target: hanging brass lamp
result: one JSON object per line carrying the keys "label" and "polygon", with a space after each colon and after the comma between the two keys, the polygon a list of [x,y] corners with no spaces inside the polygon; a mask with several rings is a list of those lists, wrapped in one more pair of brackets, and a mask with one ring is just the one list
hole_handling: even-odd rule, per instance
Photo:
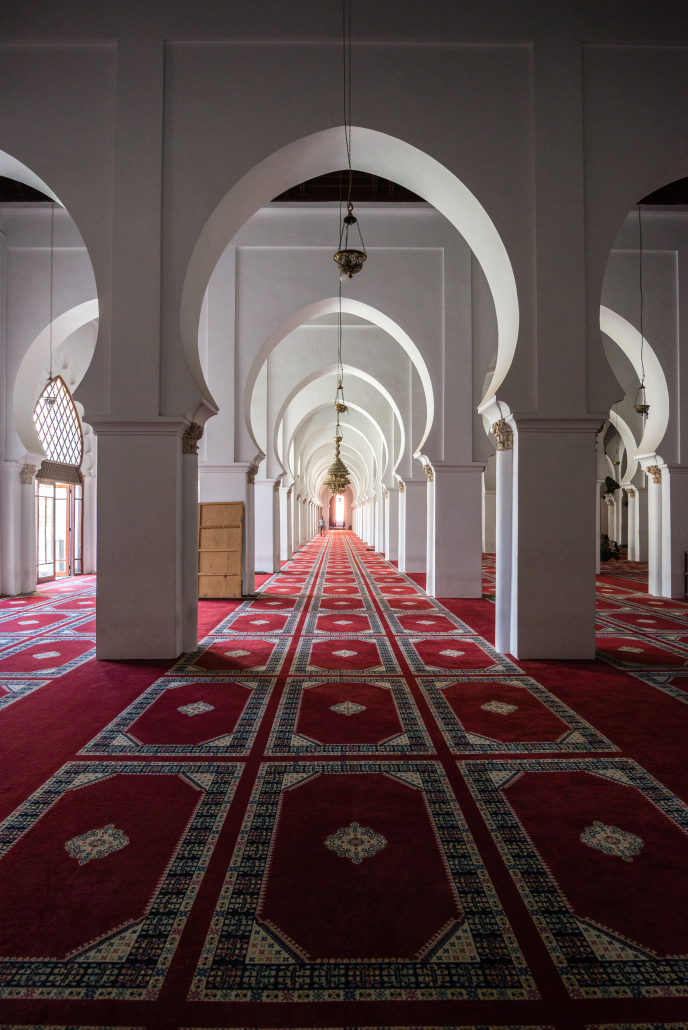
{"label": "hanging brass lamp", "polygon": [[324,482],[332,494],[344,494],[347,486],[350,485],[349,471],[340,456],[340,446],[342,437],[338,420],[335,438],[335,460],[330,466],[327,471],[327,475]]}
{"label": "hanging brass lamp", "polygon": [[[353,214],[353,205],[350,198],[347,202],[347,214],[344,218],[340,235],[340,249],[334,254],[334,259],[340,271],[340,279],[344,281],[349,280],[362,269],[363,263],[368,259],[357,218]],[[349,248],[349,229],[356,224],[362,249]]]}
{"label": "hanging brass lamp", "polygon": [[636,412],[644,417],[646,417],[650,409],[650,405],[647,402],[645,386],[643,380],[637,392],[634,407]]}

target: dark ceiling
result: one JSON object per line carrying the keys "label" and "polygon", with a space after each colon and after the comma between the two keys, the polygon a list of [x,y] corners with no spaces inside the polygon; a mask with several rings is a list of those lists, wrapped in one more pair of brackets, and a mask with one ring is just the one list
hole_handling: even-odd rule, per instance
{"label": "dark ceiling", "polygon": [[[304,202],[317,202],[346,201],[348,193],[348,170],[329,173],[309,180],[291,188],[275,198],[273,202],[295,201]],[[389,180],[360,171],[353,171],[351,198],[354,204],[366,202],[405,202],[424,203],[423,199],[411,191]]]}
{"label": "dark ceiling", "polygon": [[675,181],[653,192],[641,200],[640,203],[650,205],[688,205],[688,177]]}
{"label": "dark ceiling", "polygon": [[52,199],[46,196],[36,189],[27,185],[9,178],[0,176],[0,202],[50,202]]}
{"label": "dark ceiling", "polygon": [[[276,197],[273,201],[319,202],[346,201],[348,190],[348,172],[344,170],[317,177],[295,186]],[[372,202],[411,202],[415,203],[424,202],[422,198],[411,191],[389,180],[360,171],[352,171],[352,196],[353,203]],[[640,203],[648,205],[688,205],[688,176],[664,186],[643,198]],[[0,202],[49,202],[50,198],[34,188],[12,179],[0,176]]]}

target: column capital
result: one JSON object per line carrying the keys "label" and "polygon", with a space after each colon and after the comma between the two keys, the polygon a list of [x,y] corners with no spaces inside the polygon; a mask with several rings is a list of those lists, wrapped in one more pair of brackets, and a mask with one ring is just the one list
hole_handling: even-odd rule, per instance
{"label": "column capital", "polygon": [[26,462],[19,470],[20,480],[23,485],[32,485],[37,470],[37,466]]}
{"label": "column capital", "polygon": [[513,430],[506,420],[500,419],[492,424],[491,431],[497,442],[496,447],[497,451],[506,450],[511,450],[513,447]]}
{"label": "column capital", "polygon": [[204,430],[202,425],[192,422],[183,433],[182,438],[182,450],[184,454],[198,454],[198,444],[203,435]]}
{"label": "column capital", "polygon": [[645,468],[646,474],[652,477],[653,482],[656,484],[660,484],[662,481],[662,472],[659,466],[655,465],[650,465]]}

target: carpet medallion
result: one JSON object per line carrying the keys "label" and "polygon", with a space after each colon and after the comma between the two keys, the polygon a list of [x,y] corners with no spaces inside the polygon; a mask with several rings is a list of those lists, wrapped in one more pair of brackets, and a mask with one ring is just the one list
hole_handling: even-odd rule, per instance
{"label": "carpet medallion", "polygon": [[450,679],[421,679],[420,685],[440,726],[449,747],[455,753],[476,754],[493,752],[614,751],[618,749],[592,726],[542,686],[530,677],[504,677],[498,680],[464,676]]}
{"label": "carpet medallion", "polygon": [[164,677],[155,683],[96,737],[83,748],[80,754],[162,756],[184,755],[197,756],[241,756],[249,753],[275,682],[274,678],[235,681],[218,679],[210,680]]}
{"label": "carpet medallion", "polygon": [[580,759],[513,760],[461,763],[460,768],[572,998],[637,997],[688,997],[688,807],[630,759]]}
{"label": "carpet medallion", "polygon": [[[11,895],[4,897],[0,939],[0,998],[111,998],[152,1000],[157,996],[242,771],[238,764],[165,764],[73,762],[63,768],[0,826],[0,871],[13,885]],[[97,848],[87,839],[97,831]]]}
{"label": "carpet medallion", "polygon": [[[434,753],[432,746],[408,687],[402,678],[383,678],[347,677],[343,679],[302,679],[294,677],[287,681],[274,722],[265,754],[280,755],[326,754],[331,755],[362,754],[378,754],[393,755]],[[337,706],[348,703],[357,706],[356,712],[337,711]]]}
{"label": "carpet medallion", "polygon": [[537,992],[441,767],[435,762],[269,763],[261,767],[188,1000],[243,1001],[320,1001],[380,999],[536,998]]}

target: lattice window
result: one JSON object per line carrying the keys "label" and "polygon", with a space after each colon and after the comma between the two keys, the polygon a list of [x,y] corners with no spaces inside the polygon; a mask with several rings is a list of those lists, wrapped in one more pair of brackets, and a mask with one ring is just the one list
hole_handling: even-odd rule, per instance
{"label": "lattice window", "polygon": [[68,388],[61,376],[56,376],[47,384],[36,405],[33,418],[39,438],[49,459],[66,464],[79,467],[83,457],[83,439],[79,417]]}

